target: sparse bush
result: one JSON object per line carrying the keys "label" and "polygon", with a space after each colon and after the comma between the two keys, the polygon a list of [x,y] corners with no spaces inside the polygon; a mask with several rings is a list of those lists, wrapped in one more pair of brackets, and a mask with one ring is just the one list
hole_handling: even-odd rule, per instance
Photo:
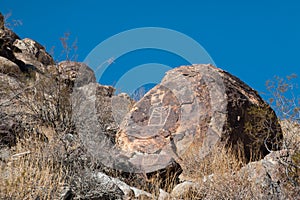
{"label": "sparse bush", "polygon": [[78,47],[77,44],[77,40],[76,38],[70,46],[69,39],[71,34],[69,32],[65,32],[63,37],[60,38],[61,43],[63,48],[61,55],[64,55],[65,57],[64,59],[67,61],[76,61],[78,56],[77,55],[77,51]]}
{"label": "sparse bush", "polygon": [[293,74],[284,78],[276,77],[271,81],[267,81],[266,85],[269,92],[271,96],[269,100],[270,103],[274,108],[277,112],[277,114],[281,120],[281,124],[283,131],[284,140],[283,141],[283,147],[288,153],[290,157],[281,158],[281,163],[285,166],[286,170],[286,175],[288,179],[293,186],[298,188],[298,191],[300,191],[299,186],[300,188],[300,129],[300,97],[296,90],[299,90],[296,80],[297,80],[297,75]]}
{"label": "sparse bush", "polygon": [[16,19],[10,19],[12,15],[12,11],[8,12],[8,13],[4,15],[5,27],[9,27],[7,28],[13,29],[15,27],[21,26],[23,24],[22,20]]}
{"label": "sparse bush", "polygon": [[283,136],[281,128],[279,122],[275,113],[267,104],[266,107],[262,107],[252,106],[247,109],[247,113],[249,120],[245,123],[245,127],[244,131],[249,135],[249,138],[252,142],[252,146],[254,147],[250,153],[250,161],[260,160],[266,155],[272,151],[281,149]]}

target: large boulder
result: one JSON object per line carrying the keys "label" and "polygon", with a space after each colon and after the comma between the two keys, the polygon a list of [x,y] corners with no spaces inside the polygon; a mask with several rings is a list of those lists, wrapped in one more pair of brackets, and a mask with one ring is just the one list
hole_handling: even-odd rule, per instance
{"label": "large boulder", "polygon": [[137,159],[130,159],[134,165],[139,166],[147,173],[153,172],[160,169],[166,168],[174,160],[181,165],[186,165],[182,161],[188,153],[196,150],[199,157],[202,158],[209,156],[213,149],[218,148],[232,148],[236,155],[244,155],[246,161],[259,159],[268,154],[270,150],[279,149],[282,137],[281,129],[274,112],[262,99],[256,92],[240,80],[226,72],[211,65],[204,65],[183,66],[172,70],[168,72],[159,85],[150,90],[142,99],[135,104],[124,120],[116,137],[118,147],[127,152],[135,153],[135,155],[139,155]]}

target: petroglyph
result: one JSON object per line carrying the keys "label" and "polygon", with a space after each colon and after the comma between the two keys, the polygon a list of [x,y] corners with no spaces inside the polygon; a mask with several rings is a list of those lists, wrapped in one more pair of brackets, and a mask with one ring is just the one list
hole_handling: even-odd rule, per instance
{"label": "petroglyph", "polygon": [[148,126],[164,126],[164,125],[166,122],[170,113],[171,108],[169,107],[171,106],[153,106],[151,110],[150,111],[150,118],[148,122]]}

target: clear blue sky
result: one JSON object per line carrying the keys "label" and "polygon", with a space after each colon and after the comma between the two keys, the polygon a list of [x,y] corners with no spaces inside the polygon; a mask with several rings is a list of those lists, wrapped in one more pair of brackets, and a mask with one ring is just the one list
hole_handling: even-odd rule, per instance
{"label": "clear blue sky", "polygon": [[[219,67],[235,75],[260,92],[265,90],[265,81],[271,79],[274,75],[285,76],[293,73],[300,74],[300,1],[288,1],[247,1],[224,1],[220,0],[162,1],[155,0],[149,1],[132,0],[128,1],[118,0],[103,1],[99,0],[73,1],[59,0],[45,1],[29,0],[25,1],[13,0],[0,0],[0,11],[5,14],[11,11],[13,16],[8,20],[17,19],[22,20],[23,26],[14,27],[14,31],[22,37],[27,37],[37,40],[49,50],[54,46],[56,51],[55,55],[56,59],[60,60],[61,45],[59,39],[66,32],[71,32],[71,41],[78,38],[78,61],[83,61],[89,52],[98,44],[109,37],[126,30],[141,27],[162,27],[176,30],[193,38],[204,47]],[[140,52],[116,60],[116,65],[129,66],[137,63],[142,64],[150,61],[146,59],[148,53],[153,61],[163,63],[174,67],[178,65],[185,64],[183,60],[177,58],[165,52]]]}

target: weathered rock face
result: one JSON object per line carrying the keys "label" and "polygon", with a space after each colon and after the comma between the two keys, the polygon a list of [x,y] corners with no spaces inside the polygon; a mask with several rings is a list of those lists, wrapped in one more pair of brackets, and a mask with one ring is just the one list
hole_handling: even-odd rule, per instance
{"label": "weathered rock face", "polygon": [[28,38],[20,39],[19,36],[9,29],[3,26],[0,29],[0,56],[5,58],[9,60],[19,66],[20,70],[24,72],[32,71],[34,67],[35,68],[43,71],[45,70],[45,66],[50,65],[54,65],[55,63],[52,57],[48,54],[43,46],[37,42]]}
{"label": "weathered rock face", "polygon": [[[159,167],[163,168],[170,163],[170,160],[174,159],[181,164],[181,159],[193,148],[198,151],[200,157],[208,156],[213,148],[232,147],[238,153],[238,151],[244,153],[247,160],[257,159],[267,154],[269,149],[274,149],[279,148],[282,137],[281,130],[274,113],[270,107],[268,107],[255,91],[237,78],[220,69],[214,67],[210,65],[194,65],[192,66],[183,66],[169,71],[163,79],[161,83],[148,92],[140,101],[136,103],[122,124],[116,139],[118,146],[125,151],[130,152],[139,152],[146,158],[147,162],[142,159],[136,163],[144,167],[147,172],[156,171]],[[266,127],[262,125],[267,121],[272,122]]]}
{"label": "weathered rock face", "polygon": [[242,178],[246,179],[255,185],[256,185],[256,195],[258,199],[298,199],[300,194],[300,190],[298,187],[293,190],[289,189],[293,184],[297,184],[297,178],[299,181],[299,177],[296,177],[292,172],[292,168],[295,167],[287,163],[292,163],[291,158],[294,153],[287,150],[281,150],[272,152],[263,159],[259,161],[253,162],[250,163],[241,169],[236,175]]}
{"label": "weathered rock face", "polygon": [[58,70],[56,71],[55,72],[56,68],[53,68],[52,71],[53,74],[59,73],[61,78],[66,82],[72,82],[75,87],[78,87],[86,85],[90,83],[95,83],[96,81],[96,79],[94,73],[88,66],[83,63],[81,63],[70,61],[64,61],[59,63],[58,64]]}
{"label": "weathered rock face", "polygon": [[22,51],[13,45],[13,44],[15,40],[20,39],[18,35],[17,35],[12,31],[4,27],[4,23],[5,22],[0,22],[1,23],[3,24],[3,26],[0,27],[0,56],[6,58],[11,61],[18,65],[21,69],[25,64],[22,61],[16,58],[14,54],[16,52],[20,52]]}
{"label": "weathered rock face", "polygon": [[4,17],[0,12],[0,29],[3,29],[4,27]]}
{"label": "weathered rock face", "polygon": [[[55,63],[52,57],[48,54],[43,46],[37,42],[28,38],[27,38],[20,40],[21,39],[16,39],[12,45],[22,51],[20,51],[15,53],[16,58],[23,61],[24,63],[39,66],[39,64],[38,62],[42,63],[44,65],[50,65]],[[37,62],[32,62],[34,61],[39,61]]]}

